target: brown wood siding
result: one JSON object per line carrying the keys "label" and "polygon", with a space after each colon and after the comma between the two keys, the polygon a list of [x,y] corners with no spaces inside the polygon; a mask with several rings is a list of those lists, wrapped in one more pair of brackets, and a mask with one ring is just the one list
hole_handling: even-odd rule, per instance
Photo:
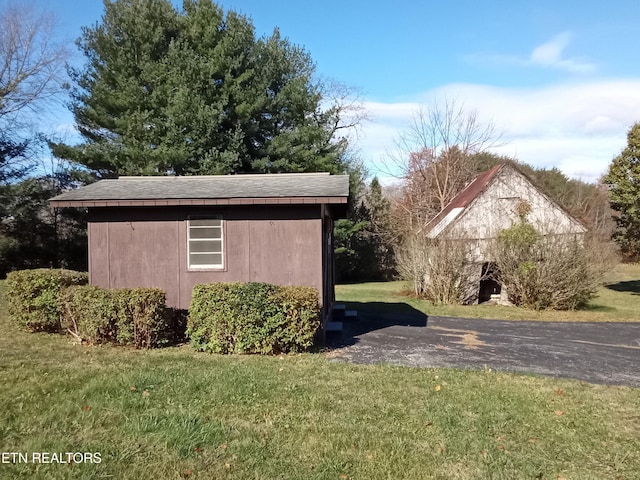
{"label": "brown wood siding", "polygon": [[100,223],[88,222],[88,247],[89,253],[88,257],[89,277],[89,282],[94,285],[106,288],[110,288],[109,275],[109,246],[108,223]]}
{"label": "brown wood siding", "polygon": [[[240,281],[259,281],[287,285],[308,285],[318,289],[321,301],[324,297],[322,271],[323,228],[319,205],[299,206],[257,206],[207,208],[107,208],[89,209],[90,256],[90,276],[92,284],[111,288],[145,286],[163,288],[167,293],[167,301],[170,306],[188,308],[193,287],[197,283]],[[187,235],[186,220],[190,215],[222,215],[224,222],[224,268],[220,270],[189,270],[187,263]]]}
{"label": "brown wood siding", "polygon": [[109,283],[111,288],[132,287],[156,287],[161,288],[167,293],[167,304],[172,305],[177,305],[179,299],[178,292],[178,273],[176,269],[178,261],[178,226],[176,222],[170,221],[133,221],[131,222],[110,222],[108,226],[109,248],[109,266],[110,279]]}
{"label": "brown wood siding", "polygon": [[322,299],[321,219],[257,220],[225,220],[225,268],[221,270],[195,271],[187,269],[186,248],[186,226],[181,222],[181,237],[185,238],[179,258],[181,283],[180,294],[180,308],[188,308],[193,288],[198,283],[244,281],[264,282],[285,285],[305,285],[317,288]]}

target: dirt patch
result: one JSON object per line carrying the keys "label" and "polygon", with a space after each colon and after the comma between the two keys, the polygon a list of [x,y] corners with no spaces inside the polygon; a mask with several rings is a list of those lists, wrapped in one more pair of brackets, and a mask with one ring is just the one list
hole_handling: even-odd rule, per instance
{"label": "dirt patch", "polygon": [[462,345],[467,349],[476,349],[481,346],[485,345],[485,342],[478,338],[479,333],[477,331],[471,330],[454,329],[442,327],[431,327],[432,329],[442,331],[449,332],[451,333],[443,333],[442,336],[458,338],[459,339],[451,343]]}

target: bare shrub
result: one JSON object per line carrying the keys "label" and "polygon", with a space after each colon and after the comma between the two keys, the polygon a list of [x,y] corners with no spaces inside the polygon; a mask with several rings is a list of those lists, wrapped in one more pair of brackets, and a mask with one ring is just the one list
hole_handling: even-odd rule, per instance
{"label": "bare shrub", "polygon": [[424,288],[424,277],[427,269],[428,257],[426,247],[427,240],[423,235],[417,234],[409,234],[396,248],[395,252],[396,266],[400,278],[412,283],[415,295],[422,295]]}
{"label": "bare shrub", "polygon": [[531,224],[524,221],[501,232],[495,244],[494,252],[497,268],[494,278],[506,288],[510,301],[515,305],[538,310],[544,309],[571,310],[584,306],[603,283],[604,277],[616,262],[615,256],[610,244],[601,242],[594,236],[558,235],[540,235]]}
{"label": "bare shrub", "polygon": [[472,265],[467,260],[468,245],[465,241],[446,239],[431,239],[419,233],[408,236],[402,244],[397,248],[396,257],[398,271],[402,278],[413,283],[414,293],[423,297],[435,304],[450,304],[463,303],[468,299]]}

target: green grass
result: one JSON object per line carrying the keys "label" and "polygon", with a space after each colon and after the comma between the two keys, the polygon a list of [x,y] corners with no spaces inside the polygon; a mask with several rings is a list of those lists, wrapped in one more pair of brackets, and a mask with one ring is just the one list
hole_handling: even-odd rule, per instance
{"label": "green grass", "polygon": [[77,345],[69,337],[21,332],[10,323],[0,304],[0,452],[101,452],[101,464],[0,464],[0,478],[73,479],[197,479],[526,479],[640,479],[640,390],[494,372],[351,365],[329,362],[324,353],[277,357],[225,356],[196,353],[186,346],[150,351]]}
{"label": "green grass", "polygon": [[582,309],[574,311],[535,311],[522,308],[493,305],[434,305],[427,301],[405,294],[411,287],[405,282],[391,282],[369,283],[336,286],[336,297],[340,301],[354,304],[356,308],[367,309],[367,303],[376,302],[375,309],[385,308],[377,303],[390,303],[389,309],[397,308],[398,303],[406,304],[429,315],[438,316],[498,319],[505,320],[569,321],[580,322],[640,322],[640,264],[620,264],[612,271],[606,285],[599,290],[594,298]]}

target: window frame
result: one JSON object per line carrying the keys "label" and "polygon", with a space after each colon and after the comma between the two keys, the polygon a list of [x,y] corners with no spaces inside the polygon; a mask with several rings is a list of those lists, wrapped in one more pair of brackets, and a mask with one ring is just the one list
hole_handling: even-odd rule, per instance
{"label": "window frame", "polygon": [[[225,246],[225,222],[222,215],[217,214],[215,215],[196,215],[187,217],[186,226],[186,259],[188,271],[222,271],[226,269]],[[215,252],[206,251],[204,252],[191,252],[191,241],[201,242],[212,241],[220,241],[220,252]],[[219,254],[221,257],[221,264],[212,264],[192,265],[191,260],[192,253],[197,255],[202,254]],[[220,228],[220,238],[191,238],[191,234],[192,228]],[[191,222],[195,220],[199,221],[206,220],[220,220],[220,226],[192,225]]]}

